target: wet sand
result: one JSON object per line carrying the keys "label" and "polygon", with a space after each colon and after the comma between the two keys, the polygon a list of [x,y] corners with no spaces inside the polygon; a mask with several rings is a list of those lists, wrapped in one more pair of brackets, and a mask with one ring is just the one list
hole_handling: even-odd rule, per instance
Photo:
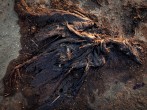
{"label": "wet sand", "polygon": [[[14,11],[13,7],[14,5],[14,1],[12,0],[0,0],[0,81],[4,76],[6,72],[7,68],[7,67],[10,61],[18,56],[18,52],[20,48],[20,42],[19,25],[18,27],[17,22],[18,18],[17,15]],[[3,85],[1,80],[0,82],[0,95],[2,95],[3,89]],[[0,96],[0,102],[2,98]]]}
{"label": "wet sand", "polygon": [[20,48],[20,42],[19,25],[18,27],[17,22],[18,18],[16,13],[15,13],[13,8],[14,4],[13,0],[0,0],[0,79],[2,79],[2,78],[6,72],[7,67],[10,61],[18,56],[18,52]]}

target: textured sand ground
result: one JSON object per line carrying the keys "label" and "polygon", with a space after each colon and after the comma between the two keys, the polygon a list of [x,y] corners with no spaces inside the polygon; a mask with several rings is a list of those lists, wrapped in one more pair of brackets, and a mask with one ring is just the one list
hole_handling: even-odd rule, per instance
{"label": "textured sand ground", "polygon": [[[18,20],[17,16],[13,9],[13,4],[14,0],[0,0],[0,79],[4,76],[6,69],[9,63],[12,59],[16,58],[20,49],[20,44],[19,39],[20,41],[19,27],[17,24],[17,20]],[[122,110],[126,109],[129,110],[128,106],[126,106],[126,108],[122,108],[129,103],[128,102],[133,105],[131,105],[129,106],[133,108],[133,110],[146,110],[146,104],[145,100],[147,96],[146,92],[147,90],[147,74],[146,76],[147,70],[144,70],[143,75],[144,75],[143,80],[145,84],[145,86],[137,90],[133,90],[129,88],[131,84],[127,83],[128,84],[123,83],[120,81],[119,80],[117,84],[114,83],[116,79],[114,78],[116,77],[112,77],[112,79],[109,78],[111,83],[110,84],[107,80],[106,82],[109,86],[109,87],[106,91],[103,96],[97,96],[97,90],[93,93],[96,100],[93,103],[89,101],[89,106],[90,104],[91,108],[97,110],[99,105],[106,107],[105,105],[109,105],[111,104],[107,102],[111,102],[114,107],[116,103],[116,107],[119,107],[117,108],[113,108],[117,110],[121,108]],[[138,37],[142,40],[146,42],[147,42],[147,32],[146,34],[147,27],[147,23],[142,23],[136,28],[135,35]],[[15,102],[17,106],[18,105],[17,103],[23,98],[21,94],[20,95],[19,93],[15,95],[14,98],[8,98],[4,101],[6,105],[6,106],[11,105]],[[139,0],[134,0],[134,2],[135,3],[139,5],[142,4],[146,5],[145,4]],[[41,1],[46,1],[47,3],[47,0],[34,0],[38,2]],[[109,15],[110,17],[115,13],[111,12],[113,13]],[[27,0],[32,2],[34,1],[32,0]],[[133,0],[125,0],[128,1],[133,1]],[[116,23],[118,23],[117,19],[116,18]],[[0,91],[2,90],[0,86]],[[8,102],[7,100],[12,100]],[[119,19],[119,15],[117,15],[118,17]],[[92,11],[95,12],[95,10]],[[137,102],[138,104],[135,103]],[[121,0],[117,0],[119,1]]]}
{"label": "textured sand ground", "polygon": [[[17,57],[19,49],[20,49],[20,44],[19,39],[20,41],[19,26],[17,24],[17,20],[18,20],[17,16],[13,9],[14,1],[12,0],[0,0],[0,80],[1,80],[6,72],[7,68],[8,65],[11,60]],[[1,94],[3,90],[2,87],[3,86],[1,82],[0,85],[0,94]],[[0,99],[1,101],[1,96]]]}
{"label": "textured sand ground", "polygon": [[20,40],[19,27],[17,24],[17,20],[18,20],[17,16],[13,9],[13,4],[14,6],[13,0],[0,0],[0,80],[3,77],[6,71],[6,69],[8,65],[11,60],[17,57],[20,43],[19,40]]}

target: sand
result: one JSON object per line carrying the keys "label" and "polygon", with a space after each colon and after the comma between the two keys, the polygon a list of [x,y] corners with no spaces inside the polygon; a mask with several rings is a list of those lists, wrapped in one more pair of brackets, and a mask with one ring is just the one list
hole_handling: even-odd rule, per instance
{"label": "sand", "polygon": [[4,75],[6,71],[8,65],[11,60],[17,57],[19,49],[20,49],[20,44],[19,40],[20,42],[19,26],[17,24],[18,17],[17,16],[13,9],[13,4],[14,6],[13,0],[0,0],[0,78],[1,80]]}

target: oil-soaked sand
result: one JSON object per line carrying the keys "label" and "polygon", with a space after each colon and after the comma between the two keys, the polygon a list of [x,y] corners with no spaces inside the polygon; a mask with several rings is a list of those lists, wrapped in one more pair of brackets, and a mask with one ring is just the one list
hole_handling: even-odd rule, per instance
{"label": "oil-soaked sand", "polygon": [[[138,70],[134,71],[129,71],[133,73],[125,72],[125,69],[120,71],[119,68],[117,71],[117,68],[109,68],[105,67],[99,71],[102,75],[101,77],[97,77],[97,75],[96,75],[98,82],[96,81],[93,82],[93,77],[90,82],[89,80],[87,83],[83,88],[83,89],[80,95],[79,94],[79,99],[77,99],[77,102],[82,102],[83,105],[81,105],[81,109],[82,107],[82,106],[86,106],[83,100],[88,102],[90,108],[93,109],[97,110],[98,109],[123,109],[129,110],[130,109],[146,109],[146,91],[147,87],[146,86],[147,80],[146,71],[147,73],[146,67],[147,67],[146,63],[143,63],[143,67]],[[10,104],[10,109],[21,109],[18,107],[23,107],[22,103],[23,104],[26,105],[26,101],[21,94],[22,93],[18,93],[13,97],[15,98],[9,98],[9,97],[5,99],[3,104],[5,106]],[[92,90],[90,96],[83,91],[85,91],[84,88],[92,88]],[[145,41],[145,35],[146,35],[142,30],[140,31],[143,32],[140,36],[144,38],[140,39]],[[135,75],[131,75],[132,73],[140,76],[137,77],[137,83],[139,84],[136,84],[136,80],[134,78]],[[146,61],[146,50],[144,50],[144,55]],[[91,85],[88,86],[88,84],[93,84],[93,87],[89,86]],[[74,109],[79,109],[77,105]],[[29,89],[27,90],[28,94],[30,92]],[[15,104],[18,105],[14,108],[13,108]],[[114,65],[117,67],[119,67],[119,65]],[[11,102],[8,102],[8,100],[11,100]],[[81,99],[80,97],[82,96],[83,98]],[[105,106],[107,104],[110,106]],[[136,33],[135,33],[136,35],[138,34]],[[77,104],[76,102],[75,105]]]}

